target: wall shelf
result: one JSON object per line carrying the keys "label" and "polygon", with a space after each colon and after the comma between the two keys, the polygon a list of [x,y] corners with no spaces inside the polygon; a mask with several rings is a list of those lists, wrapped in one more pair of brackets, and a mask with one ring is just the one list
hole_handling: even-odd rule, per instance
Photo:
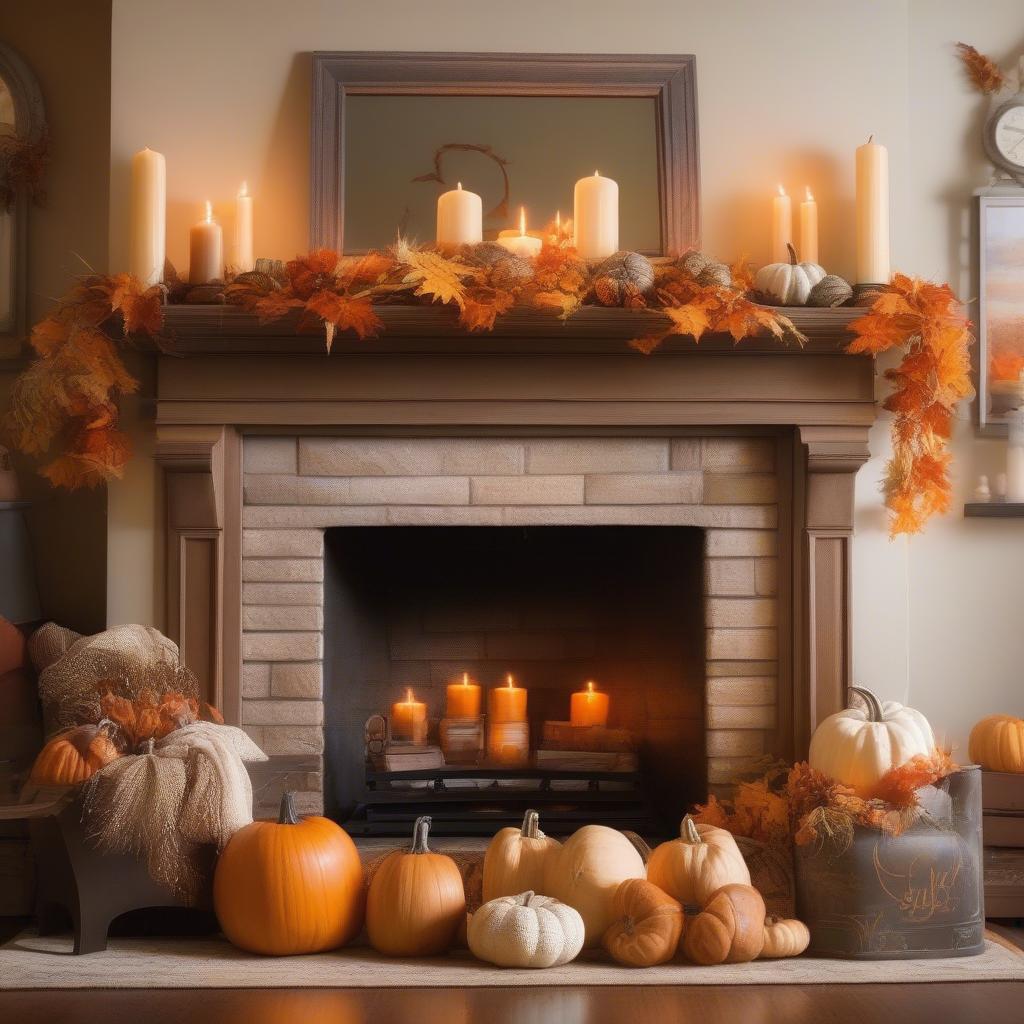
{"label": "wall shelf", "polygon": [[1005,518],[1024,518],[1024,502],[992,501],[988,502],[971,502],[964,504],[964,517]]}

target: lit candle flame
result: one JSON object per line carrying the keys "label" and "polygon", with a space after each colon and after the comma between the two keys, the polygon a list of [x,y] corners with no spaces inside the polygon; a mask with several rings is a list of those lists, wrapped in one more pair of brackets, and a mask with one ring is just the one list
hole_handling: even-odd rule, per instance
{"label": "lit candle flame", "polygon": [[561,224],[560,211],[556,211],[556,233],[561,231]]}
{"label": "lit candle flame", "polygon": [[781,196],[785,196],[786,192],[782,184],[778,184],[778,194]]}
{"label": "lit candle flame", "polygon": [[463,672],[463,686],[468,688],[469,682],[468,672]]}
{"label": "lit candle flame", "polygon": [[812,192],[809,186],[805,186],[805,201],[809,202],[815,201]]}
{"label": "lit candle flame", "polygon": [[243,180],[240,187],[238,194],[238,198],[244,198],[248,196],[248,192],[247,181]]}
{"label": "lit candle flame", "polygon": [[595,169],[594,176],[598,178],[599,174],[598,170]]}
{"label": "lit candle flame", "polygon": [[414,703],[414,699],[413,692],[411,688],[407,688],[406,693],[406,699],[405,703],[410,704]]}
{"label": "lit candle flame", "polygon": [[457,190],[462,190],[463,188],[461,181],[457,182]]}
{"label": "lit candle flame", "polygon": [[205,203],[205,223],[212,223],[212,203],[208,199]]}
{"label": "lit candle flame", "polygon": [[526,226],[525,207],[521,206],[520,211],[519,224],[520,236],[526,236]]}
{"label": "lit candle flame", "polygon": [[588,681],[587,686],[587,692],[589,696],[595,693],[595,685],[593,681]]}
{"label": "lit candle flame", "polygon": [[507,675],[507,684],[506,684],[508,688],[514,688],[514,683],[513,676],[510,672]]}

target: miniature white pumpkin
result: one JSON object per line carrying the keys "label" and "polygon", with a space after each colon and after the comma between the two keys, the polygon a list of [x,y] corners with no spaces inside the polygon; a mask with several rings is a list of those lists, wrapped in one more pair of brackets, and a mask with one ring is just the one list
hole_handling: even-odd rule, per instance
{"label": "miniature white pumpkin", "polygon": [[935,746],[933,732],[926,718],[919,712],[896,702],[882,702],[869,690],[852,686],[851,690],[865,701],[868,710],[849,708],[828,717],[818,726],[811,740],[808,760],[811,767],[840,782],[853,788],[861,795],[868,795],[883,775],[917,755],[931,756]]}
{"label": "miniature white pumpkin", "polygon": [[806,304],[813,287],[826,277],[826,270],[818,264],[807,262],[798,262],[796,253],[792,245],[787,243],[791,261],[787,263],[773,263],[761,268],[756,274],[754,282],[754,290],[784,306],[794,305],[799,306]]}
{"label": "miniature white pumpkin", "polygon": [[575,909],[553,898],[537,895],[531,891],[517,895],[501,897],[483,904],[472,916],[468,924],[467,939],[470,950],[479,959],[502,967],[543,968],[562,965],[573,960],[582,949],[584,938],[584,924],[581,916]]}

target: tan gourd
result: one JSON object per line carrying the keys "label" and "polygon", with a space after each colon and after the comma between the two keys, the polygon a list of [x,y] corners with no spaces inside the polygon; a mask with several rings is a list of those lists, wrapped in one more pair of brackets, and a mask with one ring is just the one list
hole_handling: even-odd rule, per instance
{"label": "tan gourd", "polygon": [[499,897],[516,895],[530,890],[543,892],[545,861],[552,853],[560,848],[558,841],[545,835],[539,828],[539,816],[536,810],[526,810],[521,828],[508,827],[497,832],[490,842],[484,857],[482,892],[483,901],[488,902]]}
{"label": "tan gourd", "polygon": [[994,772],[1024,773],[1024,719],[1002,714],[995,714],[982,719],[972,729],[969,739],[969,756],[972,762],[979,764],[983,769]]}
{"label": "tan gourd", "polygon": [[684,914],[681,904],[648,880],[641,879],[626,879],[617,888],[612,904],[613,921],[604,934],[601,944],[617,962],[634,967],[648,967],[667,962],[675,956],[684,925]]}
{"label": "tan gourd", "polygon": [[582,916],[585,927],[585,947],[597,945],[613,920],[612,902],[618,885],[627,878],[645,878],[645,868],[642,857],[633,844],[620,832],[602,825],[588,825],[578,830],[556,851],[551,852],[545,862],[545,892],[575,908]]}
{"label": "tan gourd", "polygon": [[584,928],[582,919],[575,909],[555,899],[529,891],[513,896],[504,896],[484,903],[469,920],[467,935],[469,948],[478,959],[503,967],[542,968],[562,965],[576,958],[583,946]]}
{"label": "tan gourd", "polygon": [[770,916],[765,918],[763,933],[763,944],[759,958],[781,958],[797,956],[806,950],[810,941],[810,933],[807,925],[796,919],[789,919]]}
{"label": "tan gourd", "polygon": [[684,956],[693,963],[707,966],[725,963],[744,963],[755,959],[762,951],[764,938],[765,904],[759,892],[749,885],[729,884],[714,893],[701,913],[686,920],[682,945]]}
{"label": "tan gourd", "polygon": [[647,878],[684,905],[703,906],[710,895],[722,886],[731,883],[750,884],[751,879],[747,865],[731,833],[717,826],[695,823],[689,814],[681,821],[679,838],[662,843],[652,852],[647,868]]}
{"label": "tan gourd", "polygon": [[807,262],[798,262],[796,252],[791,244],[787,244],[790,257],[789,262],[776,263],[770,264],[760,269],[755,276],[754,289],[777,304],[786,306],[793,305],[801,306],[806,304],[813,287],[826,277],[826,270],[818,264]]}

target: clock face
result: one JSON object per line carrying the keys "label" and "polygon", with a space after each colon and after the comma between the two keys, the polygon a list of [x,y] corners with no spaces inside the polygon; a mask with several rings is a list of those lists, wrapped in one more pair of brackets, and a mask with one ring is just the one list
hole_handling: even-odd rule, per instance
{"label": "clock face", "polygon": [[993,140],[998,151],[1004,160],[1018,168],[1024,170],[1024,103],[1009,106],[1002,111],[994,125]]}

